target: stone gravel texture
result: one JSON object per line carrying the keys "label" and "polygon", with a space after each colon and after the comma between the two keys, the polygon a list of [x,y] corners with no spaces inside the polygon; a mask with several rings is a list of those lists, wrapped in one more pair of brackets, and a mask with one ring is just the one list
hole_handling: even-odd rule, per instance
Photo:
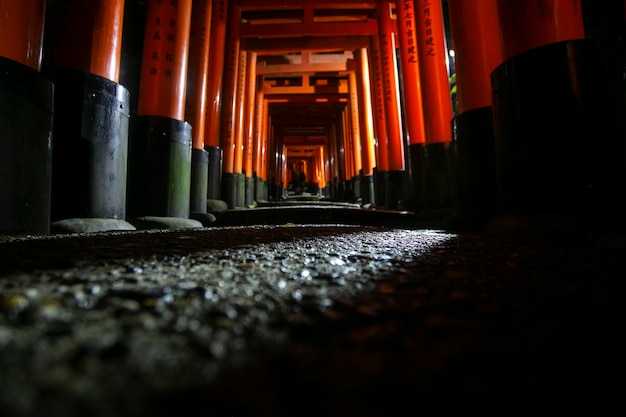
{"label": "stone gravel texture", "polygon": [[286,225],[226,226],[188,230],[162,230],[0,238],[0,416],[247,416],[385,416],[418,415],[564,415],[573,411],[597,415],[623,415],[623,366],[621,319],[626,267],[623,248],[597,248],[582,239],[563,242],[517,242],[488,237],[480,233],[454,233],[443,230],[332,224]]}

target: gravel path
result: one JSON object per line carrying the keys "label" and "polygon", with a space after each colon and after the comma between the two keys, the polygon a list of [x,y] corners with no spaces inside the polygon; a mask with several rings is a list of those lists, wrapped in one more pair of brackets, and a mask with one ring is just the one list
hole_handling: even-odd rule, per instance
{"label": "gravel path", "polygon": [[497,241],[478,234],[341,225],[220,227],[181,231],[147,231],[1,239],[0,252],[0,416],[189,416],[193,415],[332,416],[366,416],[463,413],[494,411],[499,415],[552,415],[585,408],[597,415],[620,415],[623,367],[621,332],[621,303],[626,275],[623,251],[589,247],[583,244],[539,245]]}

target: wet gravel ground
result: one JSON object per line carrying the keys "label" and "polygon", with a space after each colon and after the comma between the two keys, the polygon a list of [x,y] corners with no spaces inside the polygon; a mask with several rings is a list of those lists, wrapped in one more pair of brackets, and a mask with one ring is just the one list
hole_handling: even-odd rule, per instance
{"label": "wet gravel ground", "polygon": [[583,410],[600,416],[624,414],[621,319],[626,269],[623,249],[597,248],[581,242],[535,243],[507,242],[472,233],[341,225],[216,227],[193,230],[126,232],[0,239],[0,416],[189,416],[196,415],[301,416],[360,416],[482,414],[505,415],[556,415]]}

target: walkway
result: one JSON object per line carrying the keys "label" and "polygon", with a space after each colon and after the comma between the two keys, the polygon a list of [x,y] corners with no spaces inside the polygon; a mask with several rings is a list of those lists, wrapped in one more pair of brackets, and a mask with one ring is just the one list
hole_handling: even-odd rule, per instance
{"label": "walkway", "polygon": [[0,416],[65,416],[362,416],[425,415],[474,415],[479,411],[496,415],[563,415],[573,412],[591,415],[615,415],[623,406],[620,379],[624,372],[621,314],[626,273],[623,249],[595,246],[584,239],[561,242],[515,242],[472,233],[459,234],[425,228],[328,224],[296,224],[288,218],[296,212],[286,210],[282,225],[224,226],[191,230],[125,232],[0,239]]}

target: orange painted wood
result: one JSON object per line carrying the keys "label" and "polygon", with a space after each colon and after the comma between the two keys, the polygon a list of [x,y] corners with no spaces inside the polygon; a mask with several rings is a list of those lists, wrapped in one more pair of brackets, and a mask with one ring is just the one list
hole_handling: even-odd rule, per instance
{"label": "orange painted wood", "polygon": [[362,110],[359,105],[357,81],[355,71],[351,71],[349,74],[350,96],[350,121],[352,141],[353,155],[354,166],[353,169],[353,175],[357,177],[363,168],[361,152],[361,148],[362,134],[360,126],[360,121]]}
{"label": "orange painted wood", "polygon": [[42,57],[43,36],[46,5],[46,0],[6,0],[0,2],[0,56],[14,60],[36,70],[40,70]]}
{"label": "orange painted wood", "polygon": [[91,59],[89,72],[119,83],[120,61],[121,55],[123,23],[124,19],[124,0],[100,0],[94,2],[96,8],[95,10],[92,37]]}
{"label": "orange painted wood", "polygon": [[580,0],[528,0],[520,1],[498,0],[498,9],[502,42],[503,59],[506,60],[516,55],[535,48],[552,43],[568,40],[581,39],[585,37],[582,13],[582,8]]}
{"label": "orange painted wood", "polygon": [[395,24],[392,20],[391,15],[391,2],[387,1],[381,1],[378,6],[380,54],[382,73],[384,97],[385,115],[388,136],[389,170],[396,171],[403,171],[405,166],[404,159],[404,150],[399,107],[398,84],[396,57],[396,41],[393,34]]}
{"label": "orange painted wood", "polygon": [[266,113],[265,115],[266,102],[262,90],[257,87],[255,102],[254,122],[255,126],[254,131],[254,151],[252,159],[252,163],[254,171],[259,178],[265,179],[265,173],[262,171],[264,154],[264,141],[266,136],[264,130]]}
{"label": "orange painted wood", "polygon": [[234,154],[233,173],[241,174],[243,171],[243,155],[245,127],[246,97],[246,84],[247,62],[248,56],[246,51],[240,51],[239,55],[237,75],[237,82],[234,113],[235,117],[234,124]]}
{"label": "orange painted wood", "polygon": [[324,36],[326,35],[341,36],[374,35],[379,31],[375,20],[370,19],[364,22],[335,22],[315,23],[311,22],[295,23],[281,23],[261,25],[254,25],[249,23],[245,23],[240,26],[240,38],[277,38],[290,37],[313,36]]}
{"label": "orange painted wood", "polygon": [[467,111],[492,105],[492,95],[490,75],[493,70],[503,62],[503,58],[499,32],[500,28],[499,24],[497,0],[468,1],[464,0],[449,0],[450,28],[455,58],[458,110],[459,115]]}
{"label": "orange painted wood", "polygon": [[257,95],[256,82],[257,78],[256,71],[256,59],[257,57],[255,52],[248,52],[246,75],[245,108],[244,123],[243,166],[246,177],[251,178],[253,173],[254,144],[255,144],[254,136],[255,130],[255,102]]}
{"label": "orange painted wood", "polygon": [[220,126],[222,103],[222,86],[224,62],[224,55],[226,40],[226,36],[228,5],[227,0],[213,0],[210,27],[209,68],[207,75],[207,97],[204,142],[204,146],[216,147],[220,147]]}
{"label": "orange painted wood", "polygon": [[355,140],[353,136],[353,131],[349,106],[342,114],[342,133],[344,140],[344,159],[346,179],[350,179],[356,175],[356,166],[354,144],[355,146]]}
{"label": "orange painted wood", "polygon": [[235,127],[237,114],[236,107],[237,102],[236,98],[239,63],[239,39],[237,36],[237,25],[240,18],[240,9],[231,5],[228,12],[228,21],[225,53],[224,60],[223,95],[223,100],[221,109],[220,146],[223,150],[223,156],[222,171],[226,173],[235,173],[234,169],[235,157]]}
{"label": "orange painted wood", "polygon": [[190,41],[187,94],[185,110],[187,120],[192,126],[193,141],[192,146],[196,149],[204,149],[204,143],[206,124],[210,44],[210,33],[212,14],[212,0],[194,0],[192,6]]}
{"label": "orange painted wood", "polygon": [[397,0],[397,5],[396,12],[398,24],[399,50],[400,48],[402,75],[402,80],[406,118],[405,123],[407,127],[408,138],[411,145],[422,144],[426,141],[425,135],[421,80],[419,64],[419,58],[416,20],[417,16],[413,0]]}
{"label": "orange painted wood", "polygon": [[164,1],[156,0],[148,0],[147,12],[138,106],[138,115],[146,115],[166,117],[184,122],[184,110],[186,95],[186,84],[189,42],[192,4],[191,0]]}
{"label": "orange painted wood", "polygon": [[356,51],[358,85],[360,108],[362,132],[361,137],[361,154],[363,170],[363,175],[373,175],[373,169],[375,165],[375,147],[374,128],[369,67],[367,52],[364,47]]}
{"label": "orange painted wood", "polygon": [[46,14],[46,63],[47,67],[70,68],[91,73],[119,83],[119,79],[124,13],[124,0],[94,0],[87,2],[50,2]]}
{"label": "orange painted wood", "polygon": [[304,50],[352,50],[363,47],[367,47],[369,42],[369,36],[357,35],[348,37],[336,36],[289,38],[263,38],[259,39],[255,38],[245,38],[241,40],[243,49],[249,50],[253,50],[260,54],[265,53],[279,54],[281,53],[298,52]]}
{"label": "orange painted wood", "polygon": [[448,71],[446,62],[447,50],[445,39],[443,12],[441,2],[434,0],[425,0],[417,3],[416,14],[417,31],[419,43],[418,45],[421,77],[423,81],[422,86],[422,93],[424,113],[424,125],[426,137],[426,143],[440,143],[452,141],[451,121],[452,117],[452,107]]}
{"label": "orange painted wood", "polygon": [[380,58],[380,49],[378,37],[371,37],[370,50],[371,55],[370,64],[370,73],[372,74],[373,106],[375,118],[376,150],[376,164],[378,172],[389,171],[389,164],[387,140],[387,129],[385,113],[384,96],[383,86],[382,69]]}

